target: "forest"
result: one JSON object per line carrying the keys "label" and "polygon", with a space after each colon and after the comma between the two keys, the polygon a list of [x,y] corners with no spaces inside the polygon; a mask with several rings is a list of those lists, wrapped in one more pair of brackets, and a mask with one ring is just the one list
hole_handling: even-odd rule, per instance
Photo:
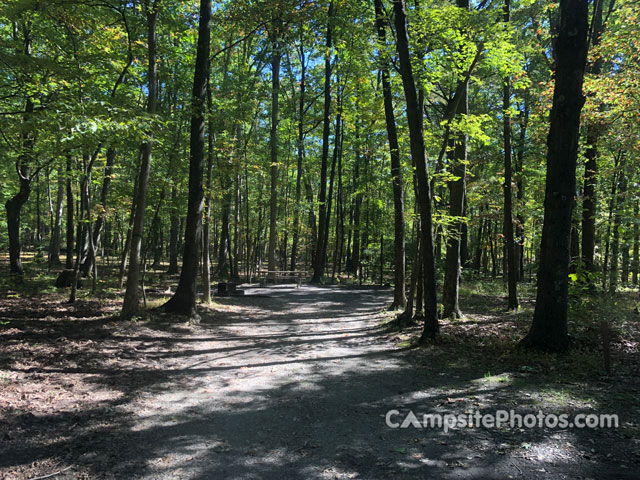
{"label": "forest", "polygon": [[[640,459],[637,403],[640,330],[639,266],[640,230],[640,3],[633,0],[4,0],[0,6],[0,284],[0,426],[7,431],[0,462],[1,478],[320,478],[444,478],[453,471],[466,478],[542,478],[546,467],[552,478],[630,478]],[[509,396],[526,411],[614,413],[621,418],[618,430],[521,430],[506,440],[495,430],[420,433],[374,424],[385,411],[416,408],[419,390],[442,408],[462,411],[509,405]],[[248,435],[255,421],[271,426],[275,434]],[[317,426],[342,410],[350,423]],[[316,429],[299,434],[298,416]],[[353,393],[337,395],[342,381],[353,385]],[[128,450],[139,443],[145,452],[138,458]],[[332,431],[346,437],[333,446]]]}

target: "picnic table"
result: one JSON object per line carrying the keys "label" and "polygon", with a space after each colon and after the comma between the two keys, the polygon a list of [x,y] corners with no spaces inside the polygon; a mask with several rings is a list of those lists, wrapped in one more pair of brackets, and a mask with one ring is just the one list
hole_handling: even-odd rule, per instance
{"label": "picnic table", "polygon": [[272,279],[274,283],[278,283],[279,280],[291,280],[295,281],[297,288],[301,287],[302,281],[307,275],[309,273],[305,271],[273,270],[258,270],[255,275],[260,285],[264,286],[268,281]]}

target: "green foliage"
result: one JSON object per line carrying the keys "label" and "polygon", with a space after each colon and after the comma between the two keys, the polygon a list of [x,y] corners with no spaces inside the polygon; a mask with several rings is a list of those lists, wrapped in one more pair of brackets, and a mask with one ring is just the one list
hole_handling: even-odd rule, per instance
{"label": "green foliage", "polygon": [[[329,1],[288,0],[281,2],[231,0],[214,4],[210,75],[211,97],[205,140],[211,138],[212,184],[204,192],[212,201],[212,246],[219,248],[223,216],[229,217],[232,256],[240,257],[241,269],[254,268],[263,260],[267,234],[272,60],[274,34],[281,40],[282,65],[279,105],[278,252],[283,261],[290,254],[295,233],[299,234],[299,258],[308,268],[313,244],[311,214],[317,217],[322,133],[325,55],[331,60],[330,161],[335,144],[334,125],[340,95],[343,124],[340,170],[336,167],[328,250],[329,260],[342,248],[342,271],[358,233],[366,282],[376,279],[383,236],[385,276],[392,263],[394,230],[389,153],[379,71],[382,63],[392,65],[390,77],[404,179],[407,264],[414,268],[416,205],[402,80],[396,69],[395,37],[389,32],[382,46],[373,28],[373,6],[365,2],[334,1],[333,46],[325,52]],[[56,184],[65,173],[66,157],[72,158],[71,186],[77,204],[80,183],[90,155],[97,151],[90,174],[91,220],[104,216],[113,257],[121,252],[127,235],[141,142],[152,132],[154,141],[145,238],[157,236],[165,258],[172,218],[180,221],[186,212],[189,156],[189,125],[197,27],[197,4],[180,0],[163,0],[158,23],[159,110],[153,118],[146,114],[146,19],[143,2],[104,2],[94,5],[79,2],[7,0],[0,5],[0,200],[3,204],[19,190],[16,162],[26,160],[33,172],[40,169],[22,213],[23,246],[39,262],[46,261]],[[510,24],[504,24],[502,4],[489,2],[467,11],[446,0],[407,2],[413,68],[424,99],[424,133],[433,189],[434,234],[440,257],[458,219],[449,215],[449,184],[456,179],[444,140],[469,137],[465,223],[470,256],[480,253],[480,265],[465,264],[464,276],[490,274],[494,263],[497,275],[501,275],[503,204],[503,119],[508,114],[513,128],[514,195],[516,224],[522,227],[526,274],[537,271],[545,184],[548,117],[553,91],[552,50],[558,6],[537,0],[513,0]],[[620,0],[610,16],[601,46],[592,52],[590,61],[603,60],[603,75],[586,75],[584,123],[603,127],[598,149],[597,235],[596,268],[602,267],[607,246],[619,234],[620,258],[631,253],[638,219],[633,207],[638,201],[639,104],[640,74],[638,70],[639,6],[632,0]],[[588,296],[599,275],[577,264],[569,286],[572,299]],[[469,114],[452,116],[450,110],[457,85],[469,76]],[[627,176],[628,189],[613,209],[622,219],[615,233],[608,213],[621,169]],[[117,151],[106,205],[100,201],[107,148]],[[296,200],[298,125],[303,129],[300,198]],[[573,222],[580,225],[582,172],[580,168]],[[511,81],[510,110],[502,111],[503,79]],[[0,216],[0,252],[8,249],[6,216]],[[303,66],[305,70],[305,95],[302,120],[299,109]],[[33,152],[25,152],[23,137],[34,134]],[[483,288],[502,291],[501,281],[487,282]],[[613,165],[621,151],[626,162],[624,170]],[[158,210],[160,232],[152,231],[152,220]],[[34,102],[34,114],[25,114],[26,101]],[[360,225],[354,222],[357,201],[360,209]],[[31,54],[24,52],[26,38],[31,38]],[[581,138],[582,159],[587,143]],[[342,235],[342,247],[334,240]]]}

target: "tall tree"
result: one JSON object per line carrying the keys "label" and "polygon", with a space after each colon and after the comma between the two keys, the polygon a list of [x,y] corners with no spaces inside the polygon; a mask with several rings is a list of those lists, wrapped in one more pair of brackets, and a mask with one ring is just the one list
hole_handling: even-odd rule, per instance
{"label": "tall tree", "polygon": [[[451,162],[454,179],[448,182],[450,197],[450,214],[453,219],[451,233],[447,239],[445,265],[445,277],[443,293],[443,316],[460,318],[462,314],[459,307],[459,287],[461,272],[461,240],[464,210],[464,202],[466,189],[467,135],[463,132],[457,132],[452,141],[453,145]],[[468,103],[468,81],[464,79],[459,81],[457,88],[458,97],[455,115],[467,115],[469,110]],[[469,0],[457,0],[457,7],[465,10],[469,10]]]}
{"label": "tall tree", "polygon": [[207,103],[207,144],[206,177],[206,198],[204,206],[204,216],[202,234],[202,265],[203,303],[211,303],[211,276],[210,253],[210,242],[212,199],[214,151],[215,133],[213,117],[213,99],[211,89],[211,65],[209,61],[208,68],[208,72],[209,76],[206,87]]}
{"label": "tall tree", "polygon": [[540,251],[540,266],[538,272],[537,295],[533,321],[529,332],[520,343],[521,347],[549,351],[562,352],[570,348],[567,321],[568,280],[570,253],[570,235],[573,204],[581,111],[585,101],[582,90],[587,54],[588,0],[561,0],[558,36],[555,45],[556,68],[553,101],[547,145],[548,149],[544,209],[544,218]]}
{"label": "tall tree", "polygon": [[195,320],[199,319],[196,306],[198,267],[202,234],[202,218],[204,198],[203,179],[205,156],[205,128],[206,100],[208,76],[208,60],[210,52],[210,37],[212,0],[200,0],[200,8],[195,70],[192,94],[192,110],[190,130],[189,192],[182,267],[179,283],[173,297],[162,306],[165,311],[184,315]]}
{"label": "tall tree", "polygon": [[[138,312],[140,269],[144,223],[148,186],[151,168],[151,162],[153,143],[153,134],[150,130],[141,146],[141,158],[137,186],[134,218],[130,246],[130,252],[129,269],[125,294],[121,314],[121,319],[130,319]],[[145,10],[147,21],[148,61],[147,77],[148,89],[147,111],[150,116],[155,115],[157,107],[157,21],[161,0],[153,0],[145,2]]]}
{"label": "tall tree", "polygon": [[293,234],[290,267],[290,271],[295,271],[297,259],[299,238],[299,228],[301,208],[300,208],[302,181],[302,174],[304,155],[304,128],[305,106],[306,81],[307,61],[304,48],[303,37],[301,33],[298,51],[301,71],[300,72],[300,90],[298,108],[297,155],[296,178],[295,200],[293,226]]}
{"label": "tall tree", "polygon": [[65,180],[66,202],[66,253],[65,268],[69,269],[73,268],[73,255],[74,233],[74,203],[72,183],[73,160],[71,154],[66,154],[66,170]]}
{"label": "tall tree", "polygon": [[319,210],[318,219],[317,240],[315,246],[315,256],[313,264],[314,273],[311,282],[318,283],[322,281],[324,276],[325,260],[325,239],[326,235],[325,230],[328,229],[326,214],[327,210],[327,177],[329,149],[330,123],[331,99],[331,83],[332,67],[331,63],[332,55],[331,51],[333,43],[333,28],[334,2],[331,0],[329,4],[328,11],[326,37],[325,64],[324,95],[323,129],[320,180],[320,187],[318,197],[318,206]]}
{"label": "tall tree", "polygon": [[[596,221],[597,192],[598,154],[598,142],[603,126],[592,120],[587,126],[586,145],[585,155],[586,159],[584,175],[584,184],[582,208],[582,237],[581,241],[582,261],[586,270],[594,272],[595,231]],[[600,46],[603,32],[603,6],[604,0],[595,0],[592,23],[591,44],[594,49]],[[603,59],[598,55],[592,63],[588,64],[587,73],[596,76],[600,75],[603,63]]]}
{"label": "tall tree", "polygon": [[[18,175],[19,183],[19,191],[5,203],[7,215],[7,226],[9,241],[9,248],[10,270],[11,274],[23,275],[24,271],[21,260],[21,251],[22,247],[20,239],[21,214],[22,208],[28,200],[31,192],[31,185],[33,180],[37,175],[37,171],[34,171],[34,148],[36,133],[31,126],[35,105],[31,94],[27,92],[24,104],[24,112],[22,116],[22,127],[20,137],[20,151],[17,157],[15,169]],[[24,57],[24,62],[32,56],[32,20],[26,15],[20,21],[13,24],[13,35],[16,42],[21,42],[21,50],[17,54]],[[20,80],[28,85],[32,79],[28,74]],[[34,8],[38,8],[37,2]]]}
{"label": "tall tree", "polygon": [[637,197],[634,202],[633,219],[634,217],[633,231],[632,264],[632,283],[637,286],[639,282],[638,279],[638,275],[640,268],[640,223],[638,220],[640,217],[640,202]]}
{"label": "tall tree", "polygon": [[435,262],[433,244],[431,201],[431,196],[422,122],[422,112],[419,105],[409,48],[409,38],[408,34],[404,0],[393,0],[398,53],[400,64],[400,70],[406,102],[406,107],[410,138],[411,155],[416,167],[416,171],[419,208],[421,223],[421,241],[423,248],[423,287],[425,318],[421,341],[435,338],[439,330],[436,293],[435,268]]}
{"label": "tall tree", "polygon": [[[391,171],[394,201],[394,295],[393,308],[403,309],[406,305],[405,282],[405,236],[404,213],[404,184],[400,159],[400,151],[394,112],[390,74],[389,61],[383,54],[380,59],[380,73],[382,80],[382,85],[386,125],[391,161]],[[380,50],[384,51],[386,44],[386,31],[382,0],[375,0],[376,26]]]}
{"label": "tall tree", "polygon": [[[511,110],[511,82],[507,75],[503,80],[503,130],[504,152],[504,211],[503,228],[505,240],[506,254],[506,270],[508,293],[508,310],[517,310],[519,305],[517,293],[517,288],[518,268],[516,254],[516,248],[514,236],[513,201],[512,192],[512,133]],[[505,0],[504,7],[504,24],[508,25],[510,18],[510,0]]]}
{"label": "tall tree", "polygon": [[[620,163],[620,170],[616,180],[617,185],[615,194],[612,199],[613,211],[615,212],[612,230],[613,232],[611,258],[611,268],[609,272],[609,281],[608,292],[615,293],[618,285],[619,269],[620,237],[620,233],[622,221],[623,197],[626,195],[627,183],[625,172],[625,159],[621,156]],[[602,273],[606,276],[606,271]]]}
{"label": "tall tree", "polygon": [[[276,270],[277,217],[278,209],[278,141],[279,107],[280,75],[280,70],[282,55],[281,48],[282,20],[277,9],[271,24],[270,39],[272,51],[271,65],[272,85],[271,114],[270,147],[270,200],[269,209],[270,213],[269,230],[268,261],[268,270],[272,272]],[[271,272],[268,277],[268,281],[275,281],[275,274]]]}
{"label": "tall tree", "polygon": [[55,206],[55,218],[53,222],[49,251],[49,266],[57,266],[61,263],[60,259],[61,235],[65,183],[65,176],[62,168],[59,168],[58,173],[58,177],[56,199],[54,204]]}
{"label": "tall tree", "polygon": [[[94,246],[99,245],[101,236],[105,223],[107,200],[109,195],[117,151],[115,143],[111,143],[107,149],[106,154],[106,163],[103,176],[103,181],[100,195],[99,208],[99,214],[92,229],[93,231],[93,237],[91,240]],[[116,11],[121,19],[123,27],[126,33],[127,43],[127,59],[124,65],[120,71],[111,90],[110,94],[111,100],[115,99],[118,89],[125,80],[128,72],[134,60],[133,49],[133,42],[126,10],[128,6],[124,5],[120,6],[105,4],[106,7]],[[89,247],[87,256],[81,266],[81,273],[85,277],[95,265],[96,258],[93,249]],[[96,151],[96,155],[100,148]]]}

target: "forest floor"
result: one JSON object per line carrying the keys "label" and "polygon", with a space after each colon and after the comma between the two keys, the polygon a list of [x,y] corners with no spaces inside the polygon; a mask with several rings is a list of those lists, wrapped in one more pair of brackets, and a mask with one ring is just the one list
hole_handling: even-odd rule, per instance
{"label": "forest floor", "polygon": [[[636,479],[640,468],[639,358],[640,322],[636,292],[575,303],[572,331],[577,332],[575,351],[567,357],[521,354],[513,348],[532,320],[531,287],[523,286],[523,307],[519,313],[505,313],[502,283],[473,282],[466,285],[460,303],[466,315],[462,320],[443,321],[441,342],[425,348],[411,348],[411,340],[420,334],[418,328],[400,333],[388,330],[390,290],[371,287],[276,286],[247,288],[245,297],[217,297],[211,306],[202,308],[202,323],[193,326],[164,315],[152,315],[133,323],[117,321],[120,303],[116,294],[98,301],[85,298],[67,305],[61,292],[0,287],[0,479],[29,479],[56,474],[55,479],[302,479],[509,478]],[[517,413],[618,414],[620,427],[611,429],[487,428],[441,429],[389,428],[384,417],[390,409],[417,413],[489,413],[514,409]],[[599,315],[611,316],[613,372],[604,373],[596,327]],[[151,304],[159,304],[167,295],[157,288]],[[615,313],[606,311],[605,304],[617,305]]]}

